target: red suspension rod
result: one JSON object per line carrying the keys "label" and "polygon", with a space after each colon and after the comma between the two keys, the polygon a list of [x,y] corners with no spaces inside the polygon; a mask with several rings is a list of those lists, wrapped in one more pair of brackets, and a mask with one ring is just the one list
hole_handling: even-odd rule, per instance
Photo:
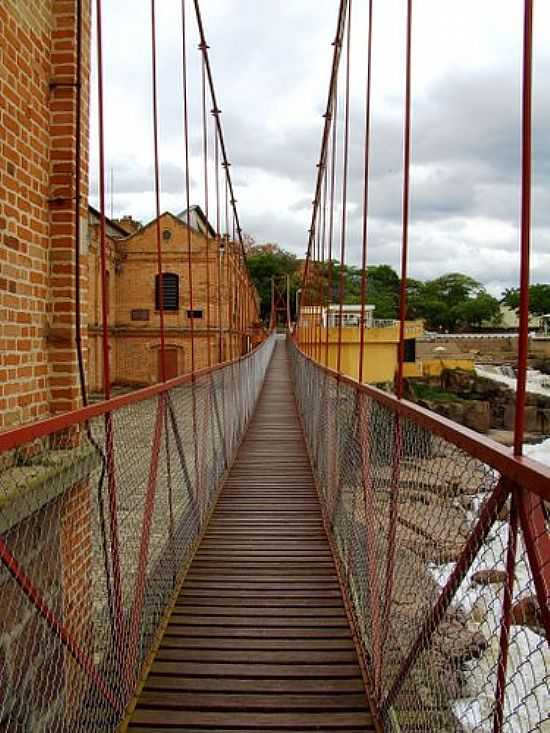
{"label": "red suspension rod", "polygon": [[157,60],[156,33],[155,0],[151,0],[151,41],[153,113],[154,172],[156,227],[156,243],[158,286],[160,329],[160,362],[161,382],[166,380],[165,344],[164,323],[164,289],[162,259],[161,230],[160,217],[160,171],[158,141],[158,103],[157,80]]}
{"label": "red suspension rod", "polygon": [[372,32],[373,10],[373,0],[369,0],[369,10],[367,52],[366,95],[365,120],[365,141],[363,202],[362,260],[361,269],[361,289],[360,300],[361,304],[360,333],[360,346],[358,372],[358,381],[363,382],[365,334],[365,311],[367,288],[367,264],[368,242],[368,220],[369,186],[370,144],[371,114],[371,89],[372,67]]}
{"label": "red suspension rod", "polygon": [[516,399],[514,443],[514,452],[517,456],[522,455],[525,427],[526,380],[528,349],[530,237],[531,219],[531,168],[532,146],[532,64],[533,42],[533,0],[524,0],[523,57],[522,122],[522,171],[521,194],[521,235],[520,250],[521,254],[520,277],[519,331],[518,346],[518,367]]}
{"label": "red suspension rod", "polygon": [[407,278],[408,256],[409,212],[410,149],[411,129],[411,53],[412,19],[412,0],[407,0],[406,62],[406,79],[404,125],[404,151],[403,176],[402,225],[401,272],[399,313],[399,335],[398,368],[396,392],[398,398],[403,398],[403,371],[405,344],[405,323],[407,308]]}

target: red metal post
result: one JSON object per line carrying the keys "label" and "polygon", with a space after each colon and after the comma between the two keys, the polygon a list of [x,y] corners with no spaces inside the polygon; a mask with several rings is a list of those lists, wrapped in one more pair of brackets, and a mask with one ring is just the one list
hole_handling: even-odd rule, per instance
{"label": "red metal post", "polygon": [[[96,1],[97,26],[96,32],[97,52],[98,100],[99,166],[100,255],[102,302],[103,383],[105,400],[109,400],[111,396],[110,385],[108,306],[109,302],[107,271],[105,199],[105,155],[103,73],[102,28],[102,1]],[[105,444],[109,513],[114,599],[114,635],[118,653],[122,655],[124,624],[118,526],[117,488],[115,476],[113,423],[111,412],[106,412],[105,417]]]}
{"label": "red metal post", "polygon": [[332,109],[332,135],[331,164],[330,192],[329,215],[328,250],[328,262],[327,283],[328,295],[327,318],[327,324],[325,350],[325,364],[328,368],[329,362],[329,346],[330,342],[329,331],[329,322],[331,311],[332,292],[333,280],[333,261],[332,263],[333,251],[334,217],[334,206],[336,179],[337,149],[337,130],[338,114],[337,87],[335,87]]}
{"label": "red metal post", "polygon": [[547,523],[543,500],[530,492],[522,490],[519,497],[519,516],[529,562],[539,606],[542,625],[545,630],[547,641],[550,645],[550,535],[547,529]]}
{"label": "red metal post", "polygon": [[161,382],[166,380],[165,344],[164,323],[164,292],[160,214],[160,173],[158,141],[158,105],[157,82],[157,66],[155,0],[151,0],[151,47],[152,69],[152,89],[153,123],[154,169],[155,202],[156,222],[156,247],[159,303],[160,335],[160,360]]}
{"label": "red metal post", "polygon": [[374,498],[374,487],[372,483],[370,468],[369,409],[370,401],[364,393],[359,393],[359,432],[361,445],[363,498],[365,534],[367,549],[367,567],[369,582],[369,594],[371,605],[372,662],[374,689],[374,696],[377,701],[380,697],[382,670],[382,658],[381,601],[380,582],[376,560],[377,555],[375,534],[373,530],[373,524],[377,513]]}
{"label": "red metal post", "polygon": [[339,291],[339,315],[337,361],[336,371],[341,374],[341,364],[343,317],[343,306],[345,298],[345,265],[346,249],[347,199],[349,152],[350,108],[350,66],[351,44],[351,20],[352,0],[348,0],[348,7],[346,43],[346,66],[344,108],[344,132],[343,155],[342,200],[342,211],[341,234]]}
{"label": "red metal post", "polygon": [[118,701],[106,682],[96,669],[93,661],[77,643],[55,613],[51,610],[46,601],[19,564],[2,537],[0,537],[0,560],[14,579],[22,592],[28,599],[51,630],[69,652],[75,661],[109,704],[121,714],[124,709],[124,704]]}
{"label": "red metal post", "polygon": [[129,636],[125,663],[124,668],[130,692],[134,688],[139,668],[137,641],[140,632],[144,598],[145,581],[147,576],[147,566],[152,520],[154,510],[160,449],[165,411],[165,396],[160,394],[158,401],[153,440],[151,448],[151,459],[145,500],[136,579],[134,595],[129,627]]}
{"label": "red metal post", "polygon": [[499,654],[497,666],[497,681],[493,719],[493,733],[501,733],[503,725],[503,709],[506,684],[506,675],[508,658],[513,592],[515,574],[518,527],[518,519],[517,496],[518,490],[515,486],[510,495],[510,506],[509,529],[506,568],[506,580],[503,591],[503,606],[501,622]]}
{"label": "red metal post", "polygon": [[464,579],[473,560],[479,551],[494,523],[496,517],[508,497],[511,488],[509,482],[501,480],[483,506],[475,526],[469,536],[450,576],[445,586],[442,590],[432,610],[426,618],[400,669],[395,676],[394,681],[381,707],[382,715],[392,705],[413,665],[419,655],[429,644],[433,634],[439,625],[451,603],[455,593]]}
{"label": "red metal post", "polygon": [[368,219],[369,185],[370,143],[371,113],[372,42],[373,0],[369,0],[369,19],[367,49],[366,96],[365,119],[365,133],[363,205],[362,259],[361,270],[361,293],[360,344],[358,374],[358,381],[363,383],[365,338],[365,311],[367,287],[367,261],[368,239]]}
{"label": "red metal post", "polygon": [[533,0],[524,0],[523,57],[522,122],[522,170],[521,193],[521,244],[519,326],[518,349],[518,363],[514,441],[514,454],[520,456],[523,451],[525,421],[526,379],[528,351],[530,238],[531,218],[531,185],[532,125],[532,70],[533,26]]}
{"label": "red metal post", "polygon": [[74,263],[75,273],[75,339],[82,404],[86,406],[88,402],[87,395],[85,366],[82,345],[81,300],[81,228],[80,224],[81,214],[81,186],[82,182],[81,159],[82,124],[82,0],[76,0],[75,34],[76,44],[75,97],[75,190],[74,213],[75,241]]}
{"label": "red metal post", "polygon": [[409,206],[410,198],[409,191],[410,169],[411,113],[411,55],[412,33],[412,0],[407,0],[406,62],[406,78],[404,124],[404,151],[403,174],[402,224],[401,273],[399,315],[399,334],[398,369],[396,391],[398,398],[403,398],[403,370],[405,343],[405,323],[407,308],[407,276],[408,254]]}
{"label": "red metal post", "polygon": [[210,368],[212,364],[211,349],[211,319],[210,296],[210,243],[209,220],[209,188],[208,165],[208,128],[206,102],[206,76],[204,56],[202,58],[202,114],[203,136],[204,176],[204,188],[205,216],[207,221],[206,230],[206,318],[207,340],[207,364]]}

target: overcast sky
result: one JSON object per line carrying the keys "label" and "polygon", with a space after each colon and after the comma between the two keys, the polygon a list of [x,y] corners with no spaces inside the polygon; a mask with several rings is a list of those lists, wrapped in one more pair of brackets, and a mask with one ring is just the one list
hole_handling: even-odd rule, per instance
{"label": "overcast sky", "polygon": [[[494,294],[517,283],[519,197],[522,0],[414,0],[413,41],[413,99],[410,275],[424,280],[451,271],[464,271],[485,283]],[[305,254],[329,76],[339,0],[203,0],[202,9],[242,227],[258,241],[276,242],[300,256]],[[121,0],[104,4],[104,55],[107,168],[114,171],[113,213],[148,221],[154,214],[149,0]],[[369,232],[369,262],[398,265],[401,227],[402,135],[405,0],[375,0],[373,63],[373,113]],[[162,209],[177,212],[185,207],[182,116],[180,0],[157,0],[158,12]],[[533,281],[550,281],[550,1],[535,0]],[[352,15],[351,144],[348,262],[360,262],[362,154],[367,0],[354,0]],[[200,70],[194,14],[188,0],[192,202],[205,206],[201,159]],[[92,124],[91,194],[94,204],[97,187],[97,110],[93,93]]]}

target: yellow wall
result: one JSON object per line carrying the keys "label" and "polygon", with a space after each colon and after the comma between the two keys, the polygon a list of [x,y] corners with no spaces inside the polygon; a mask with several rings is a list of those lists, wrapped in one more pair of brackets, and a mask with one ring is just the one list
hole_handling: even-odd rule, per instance
{"label": "yellow wall", "polygon": [[421,361],[422,367],[421,374],[417,376],[440,376],[443,370],[448,369],[460,369],[469,371],[473,371],[475,367],[474,361],[471,359],[450,359],[445,358],[441,359],[426,359]]}
{"label": "yellow wall", "polygon": [[[365,330],[363,373],[363,381],[367,383],[383,383],[392,382],[396,373],[399,336],[399,325],[380,328],[369,328]],[[299,340],[308,355],[333,369],[337,369],[339,328],[335,327],[328,328],[328,363],[326,359],[327,351],[325,346],[327,338],[327,329],[302,325]],[[360,329],[356,327],[342,327],[342,346],[340,360],[340,369],[344,374],[358,380],[359,370]],[[421,376],[421,366],[419,362],[404,363],[404,376]],[[422,325],[412,322],[406,325],[406,337],[411,338],[422,333]],[[308,345],[310,341],[317,342],[317,345]]]}

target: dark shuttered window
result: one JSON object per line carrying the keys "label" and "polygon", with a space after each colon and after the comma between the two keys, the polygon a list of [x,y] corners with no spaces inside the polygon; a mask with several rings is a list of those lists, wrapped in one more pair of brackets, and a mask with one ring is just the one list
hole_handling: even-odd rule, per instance
{"label": "dark shuttered window", "polygon": [[[162,273],[162,281],[163,311],[177,311],[179,308],[179,275],[172,273]],[[155,281],[155,306],[156,310],[160,310],[161,302],[161,297],[160,276],[156,274]]]}

